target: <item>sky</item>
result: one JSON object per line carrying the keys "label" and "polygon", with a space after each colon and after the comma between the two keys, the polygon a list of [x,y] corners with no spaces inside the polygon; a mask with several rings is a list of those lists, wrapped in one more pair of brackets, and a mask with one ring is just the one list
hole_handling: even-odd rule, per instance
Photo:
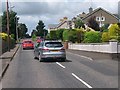
{"label": "sky", "polygon": [[[8,0],[9,2],[9,10],[13,10],[13,11],[17,12],[17,16],[21,19],[19,19],[19,23],[25,23],[28,29],[28,33],[31,34],[32,30],[35,29],[36,29],[37,23],[41,20],[43,21],[46,27],[45,28],[47,29],[49,24],[58,24],[60,19],[66,16],[67,17],[70,19],[74,17],[83,12],[88,13],[89,9],[89,7],[92,7],[94,9],[101,7],[109,12],[114,14],[118,13],[118,1],[120,1],[120,0],[104,0],[106,1],[100,0]],[[3,11],[6,10],[6,0],[2,0],[2,5],[0,5],[0,13],[1,15]]]}

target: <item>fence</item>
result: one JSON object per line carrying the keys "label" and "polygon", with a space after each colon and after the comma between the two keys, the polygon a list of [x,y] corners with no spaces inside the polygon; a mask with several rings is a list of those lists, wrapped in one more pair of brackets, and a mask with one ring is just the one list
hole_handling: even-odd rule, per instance
{"label": "fence", "polygon": [[[0,46],[2,49],[0,50],[2,50],[0,54],[0,55],[6,52],[7,50],[8,52],[8,42],[3,40],[0,41],[1,42],[3,43],[0,45]],[[15,46],[15,40],[14,39],[10,39],[10,49],[14,48]]]}

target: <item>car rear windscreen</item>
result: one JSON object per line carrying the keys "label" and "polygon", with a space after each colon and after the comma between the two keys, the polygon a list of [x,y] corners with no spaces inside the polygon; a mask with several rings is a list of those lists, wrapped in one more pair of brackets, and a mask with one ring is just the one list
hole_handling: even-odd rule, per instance
{"label": "car rear windscreen", "polygon": [[24,41],[24,43],[32,43],[32,41]]}
{"label": "car rear windscreen", "polygon": [[63,46],[61,42],[48,42],[44,45],[47,47],[62,47]]}

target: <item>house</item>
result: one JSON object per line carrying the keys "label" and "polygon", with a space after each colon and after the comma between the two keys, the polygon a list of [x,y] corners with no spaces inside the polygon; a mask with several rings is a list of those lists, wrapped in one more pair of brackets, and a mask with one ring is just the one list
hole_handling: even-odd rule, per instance
{"label": "house", "polygon": [[[118,17],[115,17],[117,16],[109,12],[102,8],[98,8],[94,10],[92,10],[94,9],[90,7],[89,9],[89,13],[88,14],[84,14],[86,13],[79,14],[79,17],[86,25],[88,21],[91,17],[95,17],[95,18],[101,28],[104,24],[109,24],[118,23],[119,21]],[[77,15],[77,17],[78,17],[78,16]]]}
{"label": "house", "polygon": [[51,33],[49,32],[53,30],[64,29],[68,29],[72,28],[73,30],[74,26],[74,22],[70,20],[69,21],[67,17],[63,17],[63,19],[60,19],[60,20],[59,24],[52,24],[48,25],[48,33]]}
{"label": "house", "polygon": [[51,33],[49,32],[53,30],[57,30],[57,28],[58,24],[49,24],[48,27],[48,33]]}

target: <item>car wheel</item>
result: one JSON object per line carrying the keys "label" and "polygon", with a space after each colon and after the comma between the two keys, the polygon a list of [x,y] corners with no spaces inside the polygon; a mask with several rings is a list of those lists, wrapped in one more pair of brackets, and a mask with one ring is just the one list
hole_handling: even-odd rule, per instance
{"label": "car wheel", "polygon": [[34,57],[34,59],[39,59],[36,57]]}
{"label": "car wheel", "polygon": [[42,62],[43,60],[41,57],[41,55],[39,55],[39,61]]}
{"label": "car wheel", "polygon": [[64,58],[60,59],[64,62],[66,61],[66,58]]}

